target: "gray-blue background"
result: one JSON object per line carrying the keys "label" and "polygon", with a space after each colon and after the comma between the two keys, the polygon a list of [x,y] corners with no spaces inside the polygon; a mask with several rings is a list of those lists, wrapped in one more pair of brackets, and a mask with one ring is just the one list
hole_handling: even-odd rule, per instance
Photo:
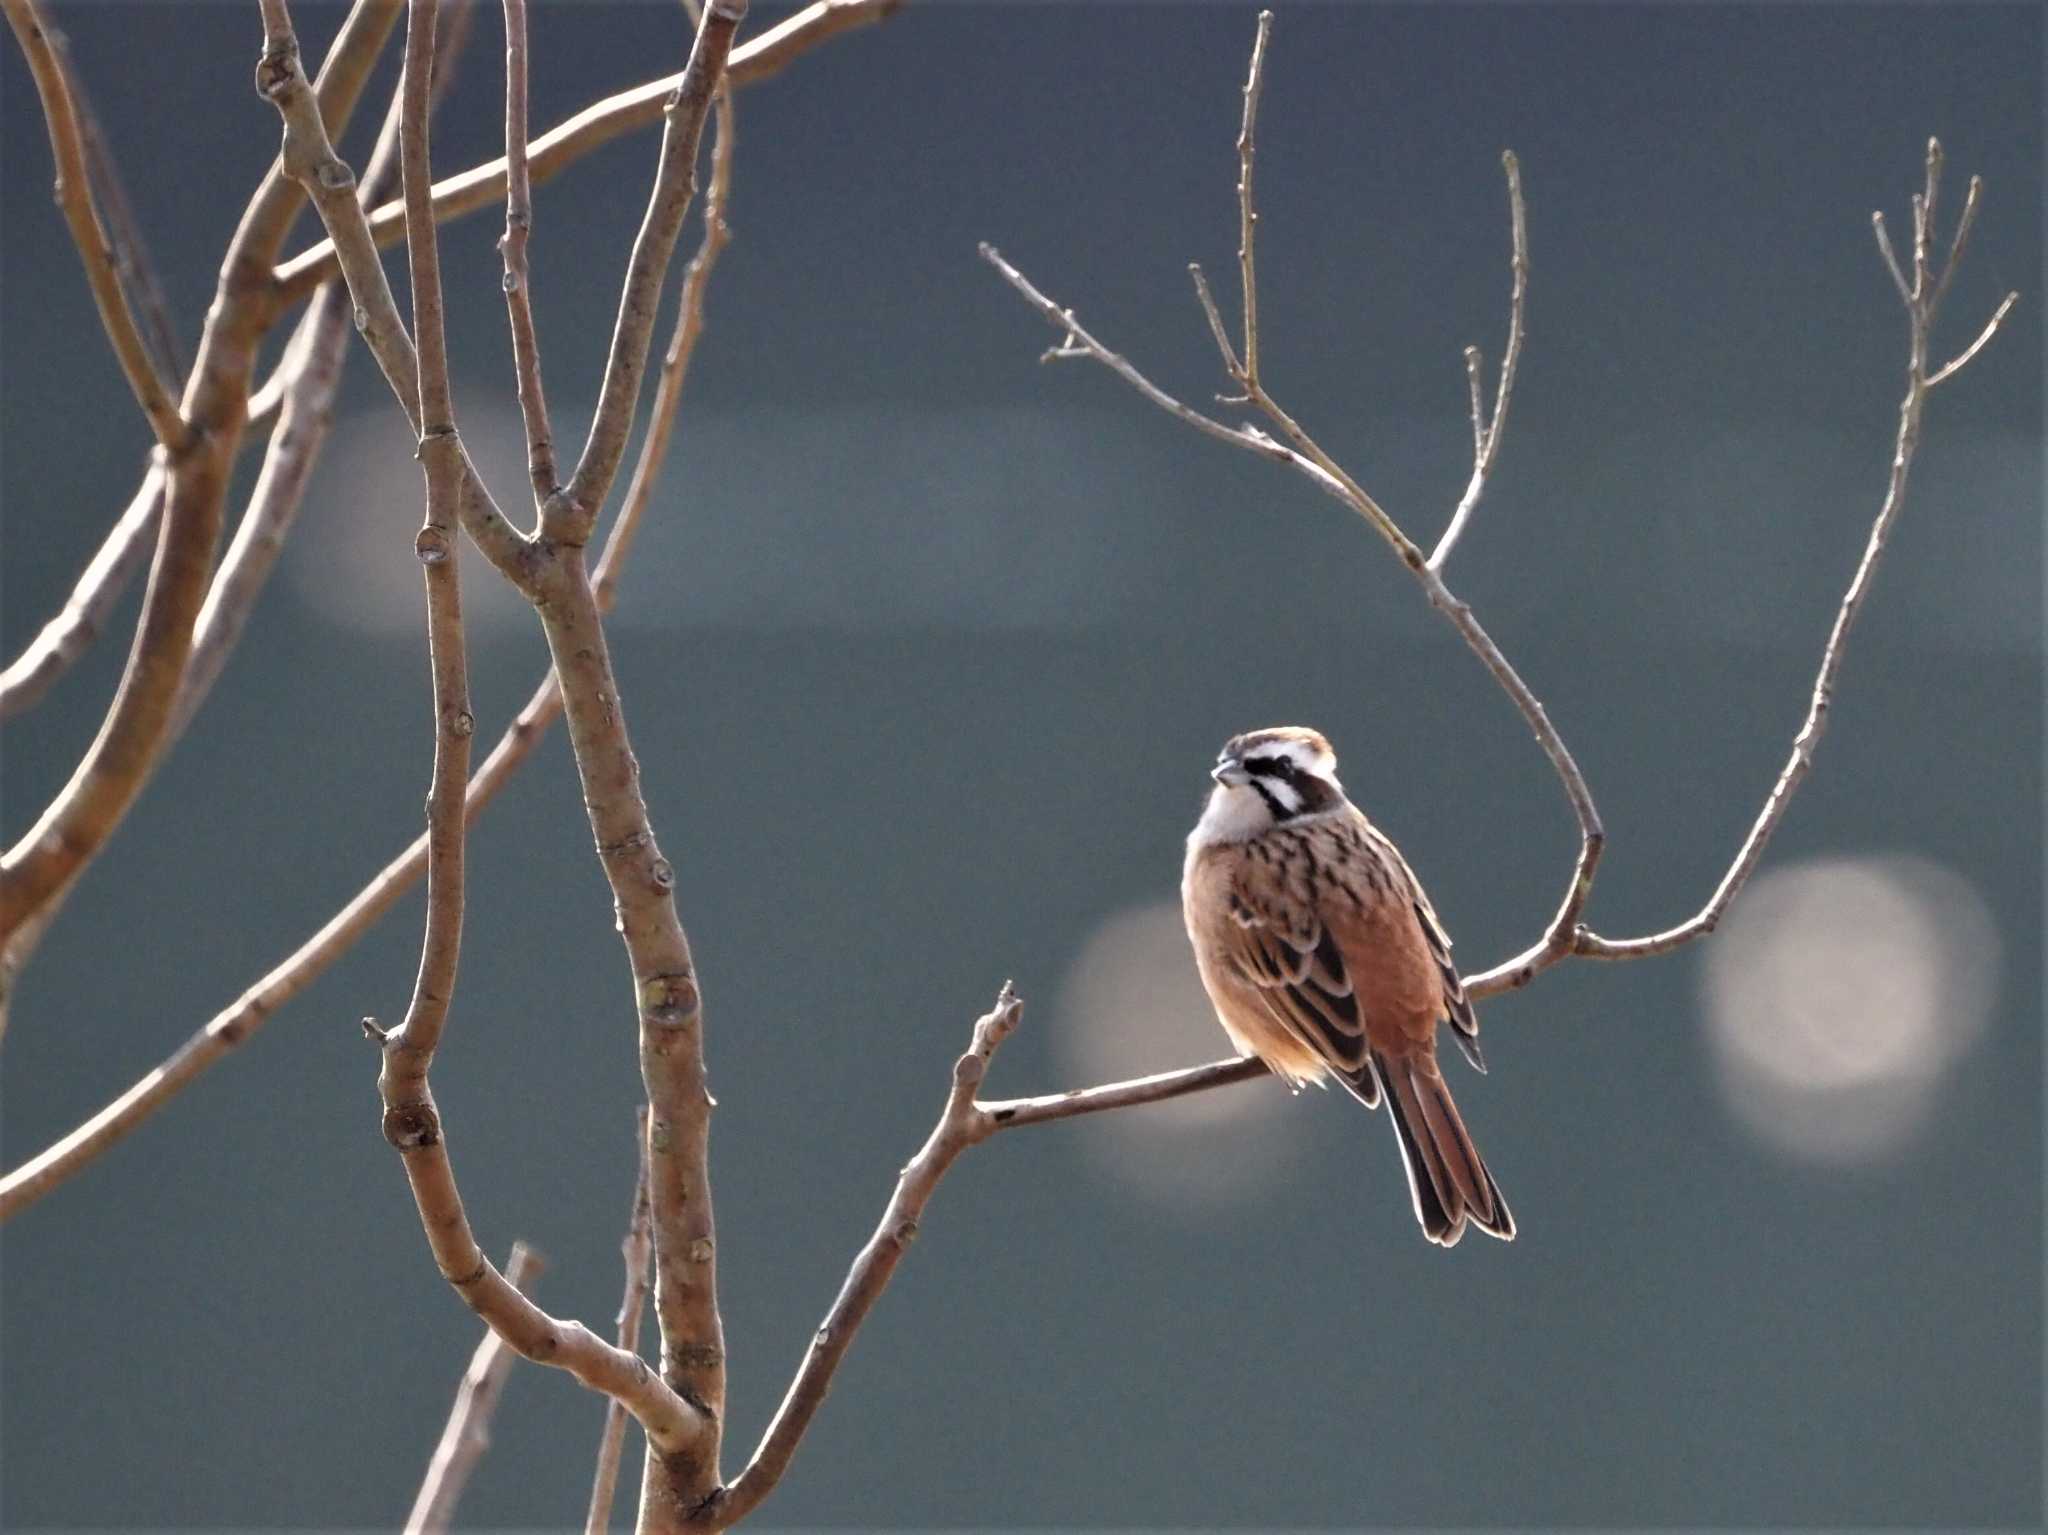
{"label": "gray-blue background", "polygon": [[[957,1167],[766,1518],[786,1524],[2036,1524],[2041,1514],[2041,13],[2029,7],[1284,7],[1261,124],[1265,357],[1270,383],[1419,537],[1434,537],[1467,468],[1461,345],[1499,350],[1507,277],[1500,147],[1519,150],[1530,196],[1531,338],[1499,478],[1451,573],[1547,703],[1590,775],[1613,837],[1593,916],[1613,934],[1675,922],[1705,897],[1777,770],[1885,477],[1904,327],[1867,230],[1873,206],[1902,227],[1930,131],[1990,192],[1942,347],[1959,346],[2005,288],[2025,294],[2008,334],[1934,404],[1911,502],[1850,657],[1832,732],[1766,868],[1818,855],[1920,854],[1970,882],[2002,941],[1988,1024],[1949,1073],[1932,1119],[1889,1153],[1845,1165],[1787,1156],[1730,1112],[1702,1020],[1701,952],[1623,968],[1568,967],[1484,1010],[1492,1075],[1453,1079],[1525,1234],[1440,1253],[1417,1236],[1386,1128],[1338,1100],[1246,1086],[1270,1110],[1188,1131],[1130,1116],[1003,1137]],[[624,698],[706,985],[735,1471],[941,1096],[948,1061],[1005,974],[1032,1003],[994,1089],[1076,1086],[1067,972],[1101,921],[1172,894],[1205,763],[1232,730],[1298,717],[1337,739],[1351,788],[1412,854],[1473,967],[1529,942],[1556,902],[1575,842],[1556,784],[1509,707],[1368,531],[1298,480],[1177,427],[1098,369],[1033,366],[1052,336],[973,255],[987,238],[1171,388],[1200,402],[1221,382],[1182,268],[1198,257],[1233,294],[1235,135],[1251,8],[914,5],[743,95],[734,225],[673,461],[614,625]],[[6,1231],[0,1254],[0,1519],[9,1525],[386,1525],[402,1516],[476,1329],[433,1273],[378,1116],[357,1016],[402,1009],[418,940],[416,899],[169,1111]],[[322,485],[223,685],[73,900],[21,988],[0,1062],[3,1160],[15,1165],[130,1083],[319,923],[414,831],[429,749],[410,537],[418,485],[389,397],[357,354]],[[545,1303],[604,1327],[616,1303],[635,1075],[628,982],[559,736],[479,826],[462,985],[436,1084],[480,1238],[546,1249]],[[0,50],[4,651],[12,657],[58,600],[132,487],[144,446],[54,211],[34,91],[13,45]],[[253,5],[60,7],[191,342],[230,222],[276,145],[275,116],[248,89],[260,32]],[[587,410],[654,150],[642,134],[540,189],[533,257],[550,389],[564,422]],[[538,1526],[580,1520],[600,1405],[563,1376],[520,1368],[463,1519]],[[685,35],[670,8],[547,5],[534,16],[535,124],[678,64]],[[508,503],[520,484],[490,215],[445,232],[459,407]],[[95,729],[126,642],[111,638],[5,741],[5,835],[28,826]],[[539,637],[478,569],[474,666],[486,739],[537,674]],[[435,138],[444,173],[495,152],[499,24],[488,6]],[[1185,1176],[1169,1196],[1115,1170],[1158,1135]],[[1198,1013],[1156,1068],[1220,1053]],[[1235,1171],[1286,1136],[1284,1171],[1246,1188]],[[298,7],[315,58],[340,12]]]}

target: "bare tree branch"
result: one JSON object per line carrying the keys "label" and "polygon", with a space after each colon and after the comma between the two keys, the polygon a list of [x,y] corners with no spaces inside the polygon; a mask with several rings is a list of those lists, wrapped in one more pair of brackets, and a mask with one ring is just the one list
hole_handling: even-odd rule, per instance
{"label": "bare tree branch", "polygon": [[[276,563],[326,439],[345,361],[350,309],[345,289],[339,282],[323,285],[297,328],[273,379],[279,385],[280,409],[261,470],[247,506],[213,580],[196,626],[192,651],[174,711],[170,740],[182,735],[235,648]],[[402,96],[394,94],[365,170],[360,195],[373,201],[398,178]],[[429,109],[438,106],[450,78],[452,58],[466,34],[471,5],[463,0],[450,8],[449,42],[436,50]]]}
{"label": "bare tree branch", "polygon": [[961,1152],[989,1137],[999,1127],[975,1098],[993,1056],[1018,1023],[1024,1004],[1006,981],[992,1010],[976,1021],[969,1049],[956,1061],[946,1102],[931,1135],[903,1170],[876,1230],[855,1260],[846,1279],[816,1333],[790,1387],[747,1467],[717,1501],[713,1515],[721,1528],[744,1520],[776,1486],[826,1395],[837,1368],[918,1231],[931,1195]]}
{"label": "bare tree branch", "polygon": [[541,506],[543,536],[568,544],[586,544],[621,463],[643,379],[662,285],[685,216],[697,189],[696,158],[706,117],[719,88],[737,26],[744,13],[744,0],[711,0],[683,76],[664,109],[667,121],[653,191],[630,255],[595,415],[577,465],[560,494]]}
{"label": "bare tree branch", "polygon": [[1524,316],[1528,270],[1526,216],[1517,157],[1510,149],[1501,156],[1509,190],[1511,215],[1511,293],[1509,330],[1491,416],[1485,415],[1483,405],[1483,357],[1477,345],[1466,348],[1466,357],[1475,447],[1473,470],[1465,490],[1428,564],[1440,574],[1480,499],[1499,450],[1524,339]]}
{"label": "bare tree branch", "polygon": [[1094,1113],[1160,1102],[1269,1075],[1269,1067],[1255,1056],[1206,1064],[1117,1083],[1030,1098],[984,1102],[980,1106],[997,1129],[1016,1128]]}
{"label": "bare tree branch", "polygon": [[[356,324],[417,433],[421,429],[420,364],[414,343],[399,315],[355,190],[355,177],[335,152],[300,65],[297,41],[282,0],[262,0],[266,43],[258,68],[258,91],[276,107],[285,126],[282,159],[286,172],[305,188],[341,253],[341,268],[353,301]],[[454,510],[464,530],[502,575],[522,591],[531,592],[530,541],[503,517],[457,438],[451,448],[461,462]]]}
{"label": "bare tree branch", "polygon": [[[406,1535],[442,1535],[448,1528],[467,1482],[490,1443],[489,1425],[516,1356],[497,1333],[487,1327],[458,1386],[456,1398],[404,1527]],[[515,1241],[505,1270],[509,1282],[523,1294],[529,1294],[546,1262],[524,1243]]]}
{"label": "bare tree branch", "polygon": [[64,75],[77,118],[84,155],[99,205],[104,212],[115,274],[140,310],[140,324],[154,363],[164,378],[181,377],[185,370],[165,296],[117,161],[62,33],[52,31],[47,35]]}
{"label": "bare tree branch", "polygon": [[[1291,450],[1250,427],[1217,422],[1179,403],[1097,340],[985,243],[981,254],[1066,338],[1046,358],[1084,358],[1104,364],[1158,406],[1214,437],[1288,465],[1366,517],[1416,575],[1430,601],[1452,622],[1523,715],[1559,776],[1581,828],[1581,848],[1564,898],[1541,939],[1524,953],[1464,981],[1475,1001],[1519,987],[1566,957],[1626,959],[1664,953],[1711,931],[1747,879],[1809,766],[1825,723],[1849,630],[1864,600],[1888,534],[1902,506],[1926,393],[1975,358],[2018,298],[2009,294],[1972,344],[1932,375],[1927,372],[1927,340],[1936,308],[1975,219],[1981,187],[1973,177],[1945,270],[1935,272],[1931,251],[1942,152],[1930,139],[1924,190],[1915,196],[1914,277],[1908,282],[1889,240],[1881,213],[1872,216],[1879,247],[1909,315],[1908,378],[1886,495],[1827,642],[1804,726],[1760,814],[1722,881],[1701,911],[1677,927],[1641,938],[1610,941],[1579,922],[1604,845],[1604,833],[1583,776],[1543,709],[1470,612],[1443,584],[1440,569],[1483,485],[1510,397],[1520,344],[1527,264],[1525,222],[1517,166],[1511,154],[1503,159],[1510,185],[1514,272],[1509,346],[1491,423],[1483,422],[1476,360],[1472,374],[1475,474],[1435,556],[1425,562],[1388,516],[1266,394],[1256,369],[1256,300],[1247,295],[1243,352],[1234,350],[1204,277],[1193,267],[1197,295],[1225,366],[1250,403],[1267,412],[1293,444]],[[1129,1082],[987,1107],[1007,1124],[1030,1123],[1168,1098],[1261,1075],[1250,1062],[1226,1061]],[[1250,153],[1269,18],[1262,15],[1240,139],[1241,258],[1248,287],[1253,277]]]}
{"label": "bare tree branch", "polygon": [[[626,1283],[616,1320],[618,1348],[629,1353],[638,1353],[642,1313],[650,1289],[649,1268],[652,1252],[648,1154],[648,1109],[642,1104],[637,1117],[636,1143],[638,1168],[627,1231],[621,1244]],[[611,1399],[607,1404],[585,1527],[586,1535],[602,1535],[608,1528],[624,1440],[626,1413],[620,1402]]]}
{"label": "bare tree branch", "polygon": [[[464,804],[472,723],[469,707],[456,559],[456,505],[464,490],[464,460],[453,417],[442,323],[436,227],[431,214],[427,102],[437,0],[410,0],[401,147],[416,320],[421,461],[427,484],[427,514],[416,547],[427,576],[428,627],[435,696],[435,754],[428,808],[428,914],[420,967],[405,1022],[388,1034],[365,1022],[380,1048],[384,1135],[400,1154],[437,1268],[460,1296],[517,1352],[569,1370],[591,1386],[628,1404],[663,1454],[681,1454],[715,1425],[706,1413],[655,1377],[642,1360],[606,1344],[579,1323],[558,1323],[530,1303],[488,1260],[475,1240],[461,1202],[428,1076],[451,1000],[460,948],[464,891]],[[291,36],[284,0],[264,0],[268,57]],[[573,723],[580,704],[571,687],[564,687]]]}
{"label": "bare tree branch", "polygon": [[[663,77],[598,101],[530,143],[530,176],[538,185],[607,142],[662,120],[666,101],[683,81],[681,73]],[[763,35],[731,51],[727,76],[740,88],[770,78],[811,48],[851,30],[878,22],[894,14],[905,0],[817,0]],[[507,164],[502,157],[446,179],[435,188],[435,216],[442,222],[497,204],[507,196]],[[340,268],[332,243],[323,241],[280,265],[276,277],[285,302],[297,301]],[[376,209],[369,226],[379,247],[395,243],[402,230],[401,210],[393,203]]]}
{"label": "bare tree branch", "polygon": [[543,504],[558,488],[551,429],[542,383],[530,293],[531,275],[527,251],[532,223],[532,198],[527,158],[528,34],[525,0],[504,0],[506,49],[505,132],[507,174],[506,225],[500,244],[504,267],[503,284],[512,335],[517,391],[527,438],[529,475],[537,505]]}
{"label": "bare tree branch", "polygon": [[[68,782],[25,835],[0,858],[0,955],[7,955],[16,937],[97,855],[125,814],[161,753],[209,580],[232,468],[242,433],[254,350],[277,312],[269,271],[299,199],[296,189],[273,171],[258,188],[229,244],[180,412],[194,428],[167,461],[168,483],[156,555],[128,663],[101,730]],[[313,117],[345,120],[396,13],[392,0],[359,0],[335,40],[314,99]]]}
{"label": "bare tree branch", "polygon": [[[1054,325],[1065,330],[1068,340],[1056,355],[1094,359],[1118,374],[1153,402],[1210,435],[1289,466],[1376,526],[1385,519],[1407,564],[1431,602],[1451,622],[1520,711],[1557,772],[1581,829],[1581,852],[1570,886],[1546,933],[1543,948],[1560,952],[1570,944],[1604,844],[1604,831],[1582,774],[1543,706],[1500,651],[1466,604],[1452,593],[1412,543],[1341,469],[1331,474],[1327,458],[1296,424],[1292,433],[1308,450],[1290,447],[1249,426],[1230,426],[1195,412],[1162,391],[1120,355],[1103,346],[1067,311],[1046,297],[986,243],[981,254]],[[1242,370],[1236,376],[1254,402],[1265,398],[1263,384]],[[1206,295],[1206,285],[1197,273],[1198,293]]]}
{"label": "bare tree branch", "polygon": [[1228,369],[1253,381],[1259,374],[1255,240],[1257,220],[1254,197],[1255,131],[1258,107],[1262,93],[1265,58],[1274,16],[1270,9],[1259,12],[1247,82],[1243,90],[1244,107],[1237,149],[1240,165],[1238,196],[1240,208],[1240,240],[1239,255],[1243,321],[1243,346],[1241,363],[1233,358],[1219,326],[1215,327]]}
{"label": "bare tree branch", "polygon": [[122,371],[158,442],[170,453],[182,452],[191,433],[161,365],[142,335],[121,282],[121,262],[94,205],[81,127],[67,74],[52,43],[52,30],[39,0],[0,0],[28,63],[40,98],[56,166],[56,198],[76,247],[103,326]]}
{"label": "bare tree branch", "polygon": [[[425,870],[426,840],[424,834],[397,856],[321,928],[194,1034],[168,1058],[97,1114],[0,1180],[0,1222],[39,1200],[114,1146],[249,1037],[338,960],[413,887]],[[600,612],[609,612],[667,450],[685,378],[704,323],[704,296],[712,268],[729,235],[722,216],[731,174],[731,139],[721,105],[721,127],[704,211],[708,222],[703,244],[686,272],[675,327],[634,475],[592,577]],[[472,824],[539,742],[562,710],[559,687],[551,669],[474,775],[469,786],[465,810]]]}
{"label": "bare tree branch", "polygon": [[153,460],[133,498],[78,579],[62,609],[50,619],[0,676],[0,720],[12,719],[32,709],[81,658],[101,632],[136,570],[141,567],[158,530],[167,475],[161,462]]}
{"label": "bare tree branch", "polygon": [[[1914,279],[1903,291],[1909,327],[1906,392],[1902,399],[1886,491],[1827,638],[1805,717],[1788,757],[1732,863],[1703,907],[1686,921],[1658,933],[1616,941],[1580,928],[1566,953],[1544,956],[1536,949],[1466,982],[1468,993],[1478,996],[1526,983],[1540,969],[1567,954],[1602,960],[1625,960],[1666,953],[1713,931],[1752,873],[1810,767],[1828,721],[1849,635],[1871,588],[1888,539],[1903,508],[1910,471],[1918,449],[1924,405],[1929,391],[1968,363],[1990,339],[2019,296],[2009,292],[1970,347],[1930,376],[1927,364],[1935,311],[1953,268],[1936,273],[1931,266],[1932,221],[1942,160],[1938,141],[1929,140],[1924,190],[1915,197],[1916,237]],[[1973,218],[1980,183],[1973,177],[1963,216]],[[1950,255],[1960,252],[1967,230],[1960,228]]]}

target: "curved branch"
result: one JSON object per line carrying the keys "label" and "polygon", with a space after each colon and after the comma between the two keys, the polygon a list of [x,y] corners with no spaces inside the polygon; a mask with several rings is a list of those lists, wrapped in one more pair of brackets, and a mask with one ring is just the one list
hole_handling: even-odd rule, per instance
{"label": "curved branch", "polygon": [[163,463],[153,460],[133,498],[77,580],[62,609],[46,623],[15,660],[0,675],[0,721],[16,717],[35,707],[94,643],[147,554],[158,531],[167,476]]}

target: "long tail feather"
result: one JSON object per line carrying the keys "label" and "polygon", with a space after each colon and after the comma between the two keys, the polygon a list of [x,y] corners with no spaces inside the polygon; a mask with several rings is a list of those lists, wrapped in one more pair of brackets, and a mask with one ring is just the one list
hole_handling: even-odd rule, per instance
{"label": "long tail feather", "polygon": [[1395,1058],[1374,1051],[1371,1066],[1381,1084],[1399,1140],[1417,1217],[1430,1241],[1447,1247],[1456,1244],[1468,1223],[1503,1240],[1513,1240],[1516,1227],[1504,1199],[1466,1129],[1440,1073],[1431,1061]]}

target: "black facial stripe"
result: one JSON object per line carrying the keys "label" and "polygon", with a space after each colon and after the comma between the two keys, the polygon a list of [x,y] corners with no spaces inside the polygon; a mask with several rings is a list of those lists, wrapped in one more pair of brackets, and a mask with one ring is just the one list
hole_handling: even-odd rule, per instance
{"label": "black facial stripe", "polygon": [[1276,821],[1283,821],[1289,818],[1290,814],[1274,794],[1258,777],[1254,776],[1248,783],[1262,799]]}
{"label": "black facial stripe", "polygon": [[1274,777],[1292,782],[1301,776],[1299,767],[1289,758],[1274,756],[1260,756],[1244,759],[1243,767],[1252,774]]}

